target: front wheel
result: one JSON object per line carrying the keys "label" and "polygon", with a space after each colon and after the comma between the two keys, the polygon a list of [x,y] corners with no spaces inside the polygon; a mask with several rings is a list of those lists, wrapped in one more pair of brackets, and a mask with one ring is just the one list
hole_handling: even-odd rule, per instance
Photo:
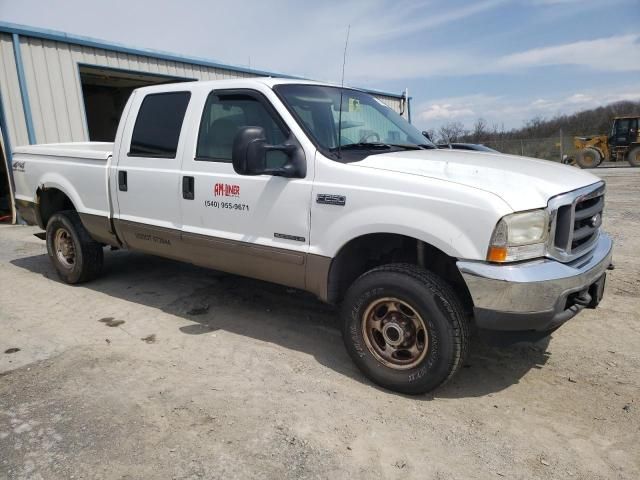
{"label": "front wheel", "polygon": [[46,231],[46,241],[48,254],[61,279],[70,284],[74,284],[88,281],[98,276],[103,266],[103,246],[92,239],[75,211],[63,211],[53,215],[48,221]]}
{"label": "front wheel", "polygon": [[627,155],[627,159],[631,166],[638,167],[640,167],[640,146],[631,149]]}
{"label": "front wheel", "polygon": [[469,324],[459,300],[448,284],[432,273],[413,265],[403,264],[390,264],[369,271],[356,280],[347,293],[343,306],[343,337],[347,350],[356,364],[369,379],[386,388],[406,394],[419,394],[427,392],[443,384],[462,366],[468,350],[469,336]]}
{"label": "front wheel", "polygon": [[576,162],[580,168],[586,169],[591,168],[596,168],[603,160],[603,159],[599,151],[594,148],[588,147],[578,152],[576,158]]}

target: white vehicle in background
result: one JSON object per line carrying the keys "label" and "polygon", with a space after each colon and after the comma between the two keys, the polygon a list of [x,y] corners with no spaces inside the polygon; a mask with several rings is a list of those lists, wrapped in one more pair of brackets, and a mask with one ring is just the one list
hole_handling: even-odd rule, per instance
{"label": "white vehicle in background", "polygon": [[103,264],[103,246],[126,248],[307,290],[327,302],[342,305],[344,343],[354,361],[371,380],[389,389],[414,394],[430,391],[449,379],[461,366],[468,350],[470,325],[496,330],[551,332],[584,308],[595,308],[602,297],[606,269],[611,265],[612,241],[600,228],[604,201],[604,183],[589,173],[546,161],[495,154],[438,149],[402,118],[365,92],[316,83],[266,78],[186,83],[141,88],[133,92],[123,112],[115,143],[52,144],[16,148],[13,158],[17,208],[24,219],[45,229],[48,253],[62,279],[73,284],[96,278]]}

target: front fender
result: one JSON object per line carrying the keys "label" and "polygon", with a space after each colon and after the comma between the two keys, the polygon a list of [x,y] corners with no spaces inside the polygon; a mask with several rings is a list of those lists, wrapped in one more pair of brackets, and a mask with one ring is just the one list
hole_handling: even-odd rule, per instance
{"label": "front fender", "polygon": [[420,240],[455,258],[482,259],[486,257],[486,249],[496,220],[494,215],[482,210],[466,212],[470,216],[466,221],[455,216],[448,218],[444,215],[408,206],[389,205],[391,206],[371,206],[352,210],[336,217],[323,230],[315,229],[312,222],[311,253],[334,258],[342,247],[353,239],[367,234],[382,233],[399,234]]}

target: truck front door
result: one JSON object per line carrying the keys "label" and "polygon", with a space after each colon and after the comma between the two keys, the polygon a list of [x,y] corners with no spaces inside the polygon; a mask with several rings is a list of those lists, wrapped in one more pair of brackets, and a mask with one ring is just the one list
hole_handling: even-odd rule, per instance
{"label": "truck front door", "polygon": [[123,119],[124,125],[121,138],[115,171],[111,178],[112,184],[111,191],[115,192],[114,219],[118,231],[129,248],[172,258],[180,258],[181,221],[180,206],[180,166],[184,144],[184,136],[181,132],[191,93],[184,91],[170,91],[159,93],[135,93],[128,111],[129,116],[138,114],[135,118]]}
{"label": "truck front door", "polygon": [[[281,144],[292,133],[265,94],[250,89],[204,91],[201,100],[202,116],[189,142],[194,151],[190,154],[186,152],[182,167],[182,206],[183,242],[191,257],[189,260],[196,264],[297,287],[304,287],[305,263],[309,242],[310,202],[313,166],[307,157],[307,178],[286,178],[267,175],[243,176],[236,174],[231,163],[232,144],[237,131],[244,126],[259,126],[264,128],[269,144]],[[267,160],[270,167],[282,166],[287,159],[283,152],[269,152]]]}

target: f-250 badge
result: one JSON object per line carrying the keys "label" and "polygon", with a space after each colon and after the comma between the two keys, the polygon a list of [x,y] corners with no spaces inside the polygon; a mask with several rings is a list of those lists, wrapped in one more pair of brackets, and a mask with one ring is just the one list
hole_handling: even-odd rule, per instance
{"label": "f-250 badge", "polygon": [[334,205],[339,206],[345,206],[346,202],[346,196],[342,195],[328,194],[318,194],[316,199],[317,203],[322,204]]}

